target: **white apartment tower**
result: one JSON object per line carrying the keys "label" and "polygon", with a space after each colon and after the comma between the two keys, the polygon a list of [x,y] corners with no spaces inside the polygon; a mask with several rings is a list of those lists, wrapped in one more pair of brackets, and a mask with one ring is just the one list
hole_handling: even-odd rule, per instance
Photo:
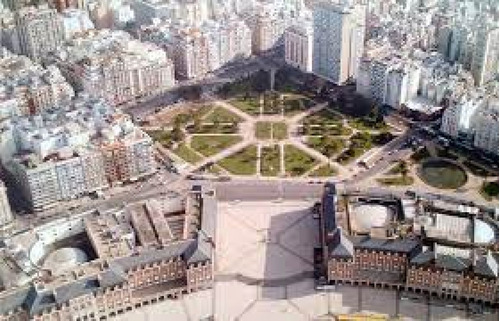
{"label": "white apartment tower", "polygon": [[480,86],[496,78],[498,73],[499,37],[499,27],[489,28],[483,25],[477,34],[475,46],[472,59],[471,72],[474,78],[476,85]]}
{"label": "white apartment tower", "polygon": [[344,83],[350,79],[356,78],[359,61],[363,52],[365,29],[365,7],[362,5],[355,5],[341,4],[330,2],[321,2],[316,4],[313,10],[314,39],[313,54],[313,72],[319,76],[326,78],[338,84]]}
{"label": "white apartment tower", "polygon": [[13,215],[8,199],[6,191],[6,188],[4,183],[0,181],[0,226],[3,226],[13,221]]}
{"label": "white apartment tower", "polygon": [[285,46],[285,59],[286,63],[299,69],[305,72],[312,72],[313,56],[313,31],[311,26],[305,26],[297,25],[289,27],[285,31],[284,38]]}
{"label": "white apartment tower", "polygon": [[35,61],[39,61],[48,53],[57,50],[62,43],[63,39],[63,35],[62,26],[56,10],[42,7],[37,8],[33,7],[26,7],[15,13],[16,30],[20,46],[20,52]]}

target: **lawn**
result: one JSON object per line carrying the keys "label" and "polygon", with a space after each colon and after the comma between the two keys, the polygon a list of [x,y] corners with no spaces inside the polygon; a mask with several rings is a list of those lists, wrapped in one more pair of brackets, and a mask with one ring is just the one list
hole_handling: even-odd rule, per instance
{"label": "lawn", "polygon": [[155,131],[147,131],[147,133],[153,140],[158,142],[165,147],[168,148],[172,145],[173,141],[172,138],[171,131],[157,130],[153,130]]}
{"label": "lawn", "polygon": [[274,123],[273,124],[273,139],[280,140],[286,139],[288,136],[287,126],[286,123],[276,122]]}
{"label": "lawn", "polygon": [[327,124],[323,125],[317,124],[304,124],[302,128],[302,135],[323,135],[344,136],[348,136],[352,134],[352,130],[348,127],[344,127],[342,123],[337,123],[333,124]]}
{"label": "lawn", "polygon": [[201,124],[197,127],[193,126],[188,126],[188,132],[195,134],[235,134],[239,131],[238,123],[234,122],[230,123],[219,123],[207,123]]}
{"label": "lawn", "polygon": [[338,153],[344,148],[346,144],[343,139],[336,138],[329,136],[313,136],[307,138],[307,145],[314,149],[318,151],[329,158]]}
{"label": "lawn", "polygon": [[216,107],[213,111],[208,114],[203,120],[203,122],[216,123],[238,123],[242,121],[241,117],[230,111],[222,107]]}
{"label": "lawn", "polygon": [[202,158],[185,144],[180,144],[177,148],[173,150],[174,153],[183,159],[187,162],[192,163],[192,164],[197,162],[201,160]]}
{"label": "lawn", "polygon": [[280,94],[275,92],[268,92],[264,94],[263,114],[268,115],[280,114],[282,111],[282,107],[281,103]]}
{"label": "lawn", "polygon": [[280,149],[278,145],[271,146],[273,147],[267,146],[261,148],[261,164],[260,171],[261,175],[266,176],[277,176],[280,172],[281,168],[280,163]]}
{"label": "lawn", "polygon": [[338,174],[338,170],[334,167],[333,166],[328,164],[324,164],[313,171],[308,175],[311,177],[327,177],[334,176]]}
{"label": "lawn", "polygon": [[235,107],[248,114],[253,115],[259,115],[260,113],[260,106],[259,97],[255,96],[251,96],[247,98],[243,97],[240,97],[230,101],[229,103]]}
{"label": "lawn", "polygon": [[171,122],[171,124],[178,124],[182,126],[186,125],[196,117],[202,118],[203,117],[207,114],[213,109],[213,105],[203,105],[203,106],[196,108],[189,109],[188,111],[184,111],[176,115]]}
{"label": "lawn", "polygon": [[385,173],[388,175],[398,175],[403,173],[405,169],[405,165],[406,166],[408,167],[407,163],[405,164],[404,160],[403,162],[398,162],[390,169]]}
{"label": "lawn", "polygon": [[272,127],[272,123],[270,122],[260,121],[256,123],[255,128],[255,135],[257,139],[270,139],[271,137]]}
{"label": "lawn", "polygon": [[431,186],[442,189],[455,189],[464,185],[467,181],[467,173],[460,166],[450,161],[442,159],[432,160],[426,161],[421,165],[420,176],[425,183]]}
{"label": "lawn", "polygon": [[304,111],[308,109],[314,105],[314,101],[313,101],[306,97],[299,95],[286,95],[283,101],[283,110],[285,115],[288,116],[292,116]]}
{"label": "lawn", "polygon": [[323,109],[319,111],[308,116],[304,118],[302,122],[304,125],[309,124],[319,125],[323,126],[328,125],[338,124],[342,121],[343,117],[334,112],[327,109]]}
{"label": "lawn", "polygon": [[282,140],[287,138],[288,136],[286,123],[270,122],[265,121],[261,121],[256,123],[255,130],[255,135],[257,139],[261,139],[263,140],[272,138],[278,140]]}
{"label": "lawn", "polygon": [[288,176],[300,176],[304,174],[319,162],[311,156],[299,149],[292,145],[285,145],[284,152],[285,150],[285,170]]}
{"label": "lawn", "polygon": [[499,181],[497,180],[498,181],[484,182],[482,186],[480,192],[483,197],[489,201],[494,200],[492,199],[497,199],[499,195]]}
{"label": "lawn", "polygon": [[232,174],[237,175],[251,175],[255,174],[256,170],[257,149],[255,145],[247,147],[236,153],[225,158],[218,162],[218,165],[222,167]]}
{"label": "lawn", "polygon": [[243,137],[235,135],[221,135],[217,136],[207,135],[198,135],[192,137],[191,148],[206,156],[211,156],[216,154],[241,141]]}
{"label": "lawn", "polygon": [[349,164],[351,162],[355,159],[361,156],[365,151],[364,149],[358,148],[349,147],[349,148],[340,154],[337,158],[337,162],[338,162],[343,165]]}
{"label": "lawn", "polygon": [[414,178],[410,176],[396,176],[392,177],[388,177],[378,178],[377,181],[381,184],[391,186],[389,185],[403,186],[412,185],[414,181]]}
{"label": "lawn", "polygon": [[360,130],[380,130],[387,129],[388,125],[383,121],[377,122],[367,117],[363,117],[361,118],[357,118],[349,121],[349,125],[354,128]]}

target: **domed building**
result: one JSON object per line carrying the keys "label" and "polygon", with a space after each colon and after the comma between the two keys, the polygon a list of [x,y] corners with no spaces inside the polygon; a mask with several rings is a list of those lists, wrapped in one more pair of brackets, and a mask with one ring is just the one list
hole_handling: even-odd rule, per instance
{"label": "domed building", "polygon": [[43,265],[44,269],[50,270],[53,275],[57,275],[61,274],[78,266],[88,261],[89,259],[86,253],[82,250],[78,248],[68,247],[64,247],[66,248],[61,248],[50,253],[45,260]]}

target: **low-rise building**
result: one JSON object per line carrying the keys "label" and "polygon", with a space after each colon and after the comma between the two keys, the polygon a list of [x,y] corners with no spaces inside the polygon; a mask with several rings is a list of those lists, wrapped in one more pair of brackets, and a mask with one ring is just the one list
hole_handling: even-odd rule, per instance
{"label": "low-rise building", "polygon": [[[33,249],[42,249],[37,262],[31,262],[46,266],[44,261],[49,259],[57,241],[66,239],[54,236],[63,229],[77,229],[91,240],[90,248],[98,255],[85,262],[81,262],[69,270],[62,271],[54,267],[47,273],[31,274],[32,279],[24,281],[22,285],[11,287],[0,292],[0,320],[100,320],[115,317],[141,307],[176,298],[188,293],[212,287],[215,234],[217,207],[214,190],[199,186],[186,195],[146,200],[132,206],[148,207],[149,214],[156,217],[151,227],[167,229],[180,237],[162,243],[162,247],[135,243],[135,235],[142,226],[134,226],[129,215],[129,209],[119,208],[104,212],[93,211],[83,214],[78,218],[65,218],[69,220],[78,221],[71,224],[61,221],[57,226],[42,226],[35,232],[40,235],[48,232],[45,246],[40,246],[40,236],[33,243],[19,242],[14,247],[15,238],[6,240],[9,246],[2,249],[0,256],[12,262],[10,268],[0,263],[0,276],[2,280],[11,273],[24,274],[14,267],[22,265],[27,255],[36,258],[29,252]],[[169,209],[170,202],[187,204],[179,211],[176,205]],[[178,235],[178,223],[182,223],[182,231]],[[160,226],[165,220],[171,223],[166,226]],[[83,253],[79,259],[86,258]],[[69,254],[76,251],[65,251]]]}
{"label": "low-rise building", "polygon": [[[498,223],[485,212],[474,206],[419,199],[414,205],[415,209],[408,212],[409,202],[405,202],[392,196],[347,196],[343,198],[345,207],[338,211],[336,190],[334,183],[327,183],[324,188],[324,192],[321,203],[319,225],[320,247],[315,250],[315,259],[319,282],[323,284],[346,283],[361,286],[388,287],[402,291],[407,291],[444,299],[464,300],[494,305],[498,304],[498,260],[490,251],[490,246],[498,244]],[[357,206],[352,206],[351,201],[356,202]],[[381,206],[388,208],[381,211]]]}

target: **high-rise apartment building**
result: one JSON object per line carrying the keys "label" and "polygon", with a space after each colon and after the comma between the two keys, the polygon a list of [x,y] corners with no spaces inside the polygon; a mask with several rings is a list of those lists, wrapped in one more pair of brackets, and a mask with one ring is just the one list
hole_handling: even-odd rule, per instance
{"label": "high-rise apartment building", "polygon": [[49,53],[55,51],[61,46],[63,39],[63,35],[61,23],[56,10],[45,7],[25,7],[15,13],[15,19],[17,34],[19,41],[21,53],[28,56],[35,61],[41,61],[42,58]]}
{"label": "high-rise apartment building", "polygon": [[4,183],[0,181],[0,227],[5,225],[13,221],[14,217],[8,200],[7,194],[7,190]]}
{"label": "high-rise apartment building", "polygon": [[62,200],[74,199],[86,194],[104,189],[111,185],[133,181],[156,172],[152,139],[133,124],[129,116],[116,111],[102,100],[97,101],[86,98],[80,98],[67,110],[50,111],[34,117],[5,120],[13,128],[11,138],[15,147],[10,155],[4,150],[2,157],[3,164],[15,179],[24,197],[35,210],[47,208]]}
{"label": "high-rise apartment building", "polygon": [[204,77],[209,72],[215,70],[232,61],[247,57],[251,54],[251,32],[248,26],[242,21],[235,16],[230,16],[218,21],[210,20],[200,27],[189,26],[182,24],[172,24],[167,22],[162,24],[143,27],[141,31],[141,39],[150,41],[164,48],[173,61],[175,66],[175,70],[178,77],[188,79]]}
{"label": "high-rise apartment building", "polygon": [[15,115],[34,115],[51,108],[58,108],[67,103],[74,97],[74,90],[62,75],[59,69],[53,65],[49,65],[45,68],[38,64],[31,62],[29,58],[21,55],[15,55],[1,47],[0,49],[0,104],[3,117],[9,117]]}
{"label": "high-rise apartment building", "polygon": [[129,34],[123,31],[95,30],[71,39],[63,49],[49,57],[48,61],[56,64],[69,81],[71,81],[77,91],[82,91],[96,98],[104,98],[113,105],[123,104],[136,98],[160,93],[172,87],[175,81],[173,64],[162,49],[153,44],[141,42],[132,38]]}
{"label": "high-rise apartment building", "polygon": [[358,62],[361,57],[363,51],[365,30],[365,7],[361,5],[349,5],[330,2],[319,2],[314,6],[313,13],[314,35],[313,58],[313,72],[318,75],[339,84],[356,77],[358,66]]}
{"label": "high-rise apartment building", "polygon": [[498,77],[499,33],[498,27],[491,28],[486,26],[481,26],[477,34],[472,60],[471,71],[476,85],[480,86],[493,80]]}
{"label": "high-rise apartment building", "polygon": [[289,27],[285,31],[284,39],[285,47],[285,59],[286,63],[299,69],[305,72],[312,72],[313,58],[313,31],[311,25],[297,25]]}

